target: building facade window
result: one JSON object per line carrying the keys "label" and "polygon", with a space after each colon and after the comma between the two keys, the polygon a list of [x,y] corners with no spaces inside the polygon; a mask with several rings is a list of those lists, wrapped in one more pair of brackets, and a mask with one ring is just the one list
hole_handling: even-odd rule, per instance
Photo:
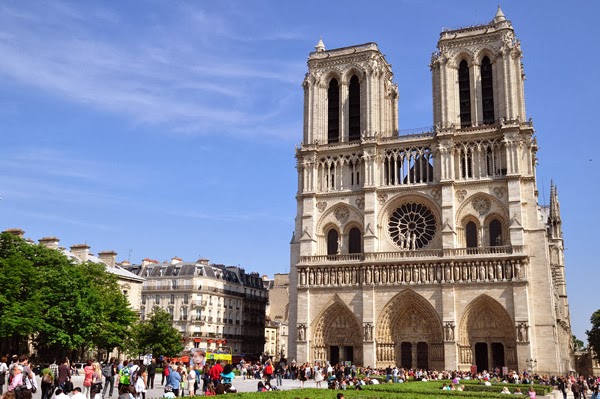
{"label": "building facade window", "polygon": [[493,219],[489,224],[489,232],[490,246],[499,246],[503,245],[502,236],[502,227],[501,223],[497,219]]}
{"label": "building facade window", "polygon": [[361,232],[358,228],[354,227],[350,229],[349,233],[348,252],[351,253],[362,253],[362,236]]}
{"label": "building facade window", "polygon": [[471,126],[471,105],[470,94],[471,96],[470,83],[469,68],[468,64],[466,60],[462,60],[459,65],[458,75],[459,93],[460,115],[460,119],[461,127],[465,128]]}
{"label": "building facade window", "polygon": [[481,65],[481,86],[483,121],[486,124],[490,124],[494,123],[495,118],[494,114],[493,83],[492,65],[489,57],[485,56],[482,60]]}
{"label": "building facade window", "polygon": [[332,229],[328,231],[327,236],[327,255],[336,255],[338,254],[340,250],[339,246],[339,235],[337,231],[338,230]]}
{"label": "building facade window", "polygon": [[328,143],[335,143],[339,142],[339,87],[337,79],[331,79],[328,90]]}
{"label": "building facade window", "polygon": [[358,77],[355,75],[350,79],[349,90],[349,95],[348,99],[349,107],[349,114],[348,118],[349,130],[349,141],[359,141],[361,137],[360,132],[360,123],[361,117],[360,110],[361,106],[360,89],[360,85]]}
{"label": "building facade window", "polygon": [[476,224],[472,221],[470,221],[466,224],[465,228],[466,242],[466,247],[469,248],[476,248],[478,245],[478,239],[477,228]]}

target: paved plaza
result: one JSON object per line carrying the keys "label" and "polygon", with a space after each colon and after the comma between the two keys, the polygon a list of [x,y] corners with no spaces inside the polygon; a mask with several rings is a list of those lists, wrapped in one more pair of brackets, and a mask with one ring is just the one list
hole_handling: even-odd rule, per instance
{"label": "paved plaza", "polygon": [[[257,390],[257,382],[265,380],[248,379],[244,380],[240,377],[236,377],[233,386],[240,392],[253,392]],[[164,385],[161,384],[162,375],[158,374],[155,377],[154,389],[149,389],[146,394],[146,399],[161,398],[164,392]],[[285,390],[296,389],[300,388],[300,380],[283,379],[283,385],[278,389]],[[72,380],[75,387],[83,387],[83,375],[73,376]],[[315,380],[305,381],[304,388],[316,388]],[[33,395],[33,399],[41,399],[41,390],[40,389]],[[118,398],[117,387],[115,384],[112,398],[116,399]],[[38,383],[38,387],[41,387],[41,383],[38,375],[37,379]],[[327,386],[325,382],[322,382],[322,388],[326,389]],[[108,391],[106,397],[109,398]],[[186,389],[186,395],[189,393]],[[272,383],[276,383],[274,379]]]}

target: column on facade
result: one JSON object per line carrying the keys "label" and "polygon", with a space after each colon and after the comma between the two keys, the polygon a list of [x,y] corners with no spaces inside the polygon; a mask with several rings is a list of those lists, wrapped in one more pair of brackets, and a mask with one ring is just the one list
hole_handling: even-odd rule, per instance
{"label": "column on facade", "polygon": [[313,118],[312,118],[314,107],[313,108],[314,97],[313,99],[314,91],[313,87],[314,83],[314,78],[311,74],[304,82],[304,117],[303,136],[304,144],[310,144],[312,141],[312,124]]}
{"label": "column on facade", "polygon": [[[367,288],[365,285],[362,292],[362,323],[368,323],[373,327],[373,331],[377,329],[375,321],[375,312],[374,287]],[[374,335],[370,341],[363,341],[363,365],[371,365],[375,368],[377,364],[376,341]]]}
{"label": "column on facade", "polygon": [[339,108],[339,124],[340,122],[339,142],[349,142],[349,125],[348,121],[349,109],[349,103],[348,99],[349,95],[349,86],[348,82],[343,78],[340,83],[339,90],[339,97],[341,106]]}
{"label": "column on facade", "polygon": [[511,120],[515,119],[516,116],[514,110],[514,100],[512,95],[514,87],[513,86],[513,76],[514,74],[512,68],[512,51],[509,50],[508,55],[507,53],[505,61],[506,69],[505,75],[506,81],[506,91],[507,107],[508,105],[507,112],[507,118]]}
{"label": "column on facade", "polygon": [[381,136],[386,132],[383,131],[385,125],[383,108],[385,104],[385,83],[383,77],[383,67],[378,65],[376,76],[377,74],[377,88],[378,90],[376,102],[377,101],[376,107],[374,109],[377,114],[377,130]]}
{"label": "column on facade", "polygon": [[520,97],[519,99],[520,92],[519,77],[521,73],[520,64],[520,52],[515,46],[511,52],[509,57],[510,63],[510,86],[511,90],[510,92],[511,110],[513,115],[513,119],[520,118],[522,121],[524,117],[520,112]]}
{"label": "column on facade", "polygon": [[417,348],[418,342],[411,342],[411,350],[412,362],[412,366],[413,370],[416,370],[417,368],[417,354],[418,356]]}
{"label": "column on facade", "polygon": [[327,105],[326,95],[327,91],[327,84],[323,81],[321,79],[315,87],[317,100],[315,103],[315,107],[314,112],[316,114],[314,123],[313,134],[320,144],[327,143]]}
{"label": "column on facade", "polygon": [[494,77],[494,97],[495,107],[498,111],[497,119],[502,120],[507,117],[507,103],[505,71],[505,54],[504,50],[501,50],[497,53],[494,65],[496,67],[493,69]]}
{"label": "column on facade", "polygon": [[440,109],[441,123],[442,127],[449,123],[448,108],[448,94],[449,90],[448,85],[448,79],[449,67],[444,56],[440,61],[440,86],[441,90]]}
{"label": "column on facade", "polygon": [[368,111],[365,114],[367,125],[367,132],[371,137],[375,132],[375,128],[373,118],[373,112],[371,111],[373,108],[375,100],[374,101],[375,93],[374,95],[375,88],[375,84],[373,74],[369,73],[366,80],[367,84],[367,91],[366,89],[367,97],[367,107]]}
{"label": "column on facade", "polygon": [[482,102],[482,97],[480,94],[481,90],[480,69],[480,65],[475,59],[472,63],[470,70],[471,87],[472,113],[472,124],[477,127],[483,119],[482,108],[481,100]]}

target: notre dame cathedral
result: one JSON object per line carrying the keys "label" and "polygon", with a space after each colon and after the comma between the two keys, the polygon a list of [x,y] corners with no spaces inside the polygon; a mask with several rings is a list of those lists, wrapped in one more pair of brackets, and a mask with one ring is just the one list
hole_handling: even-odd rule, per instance
{"label": "notre dame cathedral", "polygon": [[398,92],[390,66],[375,42],[328,50],[321,40],[310,54],[304,88],[304,139],[296,152],[298,176],[297,213],[291,246],[289,358],[299,362],[350,361],[357,365],[384,367],[394,364],[408,368],[479,370],[503,369],[555,373],[565,373],[572,369],[571,329],[565,279],[561,221],[557,189],[552,185],[549,206],[539,205],[535,170],[537,146],[532,120],[526,117],[522,52],[512,26],[500,9],[489,24],[442,31],[430,64],[433,93],[433,127],[430,132],[401,136],[398,127]]}

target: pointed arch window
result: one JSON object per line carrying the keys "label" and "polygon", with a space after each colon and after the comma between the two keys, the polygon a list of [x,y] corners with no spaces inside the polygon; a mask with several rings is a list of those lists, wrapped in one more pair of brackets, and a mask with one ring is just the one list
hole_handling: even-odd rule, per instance
{"label": "pointed arch window", "polygon": [[339,142],[339,87],[337,79],[331,79],[328,90],[328,143],[335,143]]}
{"label": "pointed arch window", "polygon": [[490,146],[489,146],[487,147],[486,148],[486,169],[487,175],[488,177],[492,177],[494,176],[495,166],[495,160],[496,162],[494,155],[495,155]]}
{"label": "pointed arch window", "polygon": [[481,75],[482,97],[483,123],[490,124],[494,123],[495,118],[494,113],[493,86],[493,80],[492,65],[490,60],[487,56],[482,59],[481,66]]}
{"label": "pointed arch window", "polygon": [[501,222],[496,219],[494,219],[490,221],[489,226],[489,232],[490,246],[502,246],[503,244],[502,233],[502,227]]}
{"label": "pointed arch window", "polygon": [[466,241],[466,247],[469,248],[476,248],[478,245],[477,232],[477,228],[476,224],[472,221],[469,221],[466,225],[465,229]]}
{"label": "pointed arch window", "polygon": [[473,178],[473,151],[469,148],[465,149],[463,148],[460,152],[460,171],[462,179]]}
{"label": "pointed arch window", "polygon": [[361,117],[360,112],[360,85],[358,77],[355,75],[350,79],[349,90],[349,99],[348,97],[349,105],[349,141],[355,141],[360,140],[360,121]]}
{"label": "pointed arch window", "polygon": [[471,126],[470,82],[469,73],[469,68],[468,64],[466,60],[462,60],[459,65],[458,75],[459,91],[460,117],[461,127],[465,128]]}
{"label": "pointed arch window", "polygon": [[362,237],[361,233],[359,229],[355,227],[353,227],[349,232],[349,243],[348,252],[351,253],[361,253],[362,251]]}
{"label": "pointed arch window", "polygon": [[327,255],[337,255],[339,252],[339,243],[339,235],[337,231],[338,230],[332,229],[328,231],[327,236]]}

